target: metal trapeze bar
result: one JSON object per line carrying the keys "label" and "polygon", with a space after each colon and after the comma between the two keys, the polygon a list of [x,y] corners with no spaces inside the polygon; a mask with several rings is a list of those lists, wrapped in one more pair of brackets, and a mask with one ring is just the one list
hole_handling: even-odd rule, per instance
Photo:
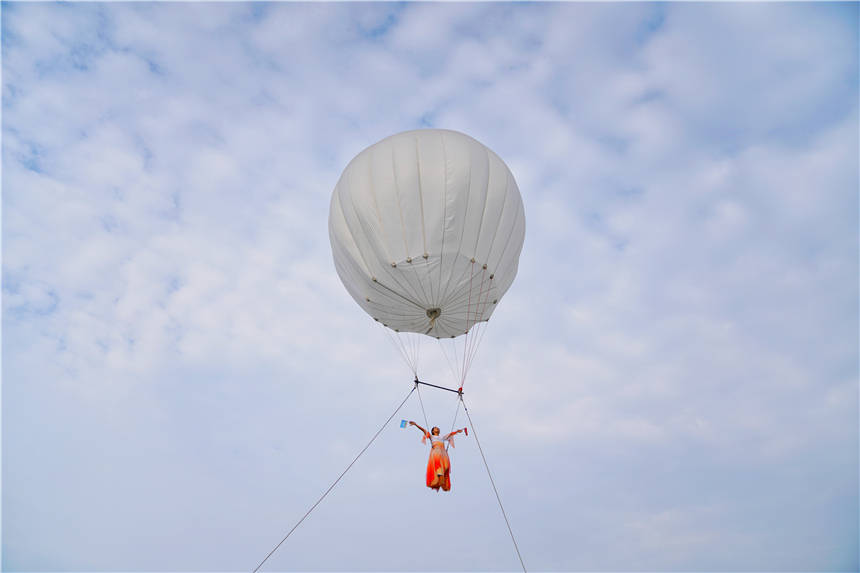
{"label": "metal trapeze bar", "polygon": [[415,385],[421,384],[448,391],[462,395],[463,393],[462,387],[458,389],[453,389],[437,385],[424,382],[419,380],[416,377],[414,381]]}

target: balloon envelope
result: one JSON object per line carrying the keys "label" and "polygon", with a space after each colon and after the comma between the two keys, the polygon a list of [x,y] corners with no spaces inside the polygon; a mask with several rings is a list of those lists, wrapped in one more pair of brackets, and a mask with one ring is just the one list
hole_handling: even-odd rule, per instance
{"label": "balloon envelope", "polygon": [[329,232],[336,269],[348,292],[369,315],[395,331],[423,333],[435,337],[454,337],[466,333],[475,323],[487,320],[515,277],[526,230],[522,199],[510,170],[497,155],[475,139],[456,131],[428,129],[404,132],[388,137],[360,152],[345,168],[334,190],[330,207]]}

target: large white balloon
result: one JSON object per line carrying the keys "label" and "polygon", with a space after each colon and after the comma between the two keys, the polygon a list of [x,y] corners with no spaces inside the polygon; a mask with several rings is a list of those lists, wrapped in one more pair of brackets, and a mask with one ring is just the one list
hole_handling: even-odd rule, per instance
{"label": "large white balloon", "polygon": [[467,333],[474,324],[487,320],[515,277],[526,230],[522,199],[511,171],[495,153],[471,137],[455,131],[428,129],[404,132],[389,137],[363,150],[347,165],[334,190],[330,207],[329,232],[336,269],[348,292],[369,315],[397,332],[416,332],[436,337],[454,337]]}

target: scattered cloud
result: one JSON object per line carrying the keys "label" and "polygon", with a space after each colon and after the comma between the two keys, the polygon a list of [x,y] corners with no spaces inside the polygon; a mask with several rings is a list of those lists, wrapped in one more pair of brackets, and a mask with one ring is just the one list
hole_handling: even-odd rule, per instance
{"label": "scattered cloud", "polygon": [[[159,4],[4,4],[3,9],[3,568],[10,570],[245,570],[263,557],[343,469],[409,390],[410,373],[382,332],[352,301],[335,274],[326,231],[330,194],[344,165],[361,149],[394,132],[423,127],[455,128],[487,144],[509,164],[523,193],[528,230],[517,279],[491,320],[465,391],[468,405],[528,568],[544,570],[854,570],[858,563],[858,214],[857,6],[853,4]],[[266,566],[276,570],[511,570],[518,564],[472,436],[456,442],[453,493],[433,496],[422,484],[425,453],[415,435],[389,428]],[[424,349],[422,377],[445,382],[445,362],[432,343]],[[430,418],[449,420],[457,403],[429,392],[421,395]],[[445,562],[427,542],[425,533],[444,536]],[[423,414],[413,397],[398,417],[417,419]]]}

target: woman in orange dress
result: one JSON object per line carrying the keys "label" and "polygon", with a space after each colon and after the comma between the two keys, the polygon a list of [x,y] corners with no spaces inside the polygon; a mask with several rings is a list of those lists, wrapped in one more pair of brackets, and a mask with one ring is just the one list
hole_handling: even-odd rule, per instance
{"label": "woman in orange dress", "polygon": [[449,491],[451,487],[450,480],[450,460],[445,447],[445,441],[449,442],[453,447],[453,436],[465,430],[466,429],[455,430],[440,438],[440,429],[434,426],[429,432],[425,429],[413,421],[409,421],[409,425],[418,428],[423,434],[422,443],[426,443],[428,437],[431,441],[431,449],[426,472],[426,485],[438,492],[440,488],[444,491]]}

